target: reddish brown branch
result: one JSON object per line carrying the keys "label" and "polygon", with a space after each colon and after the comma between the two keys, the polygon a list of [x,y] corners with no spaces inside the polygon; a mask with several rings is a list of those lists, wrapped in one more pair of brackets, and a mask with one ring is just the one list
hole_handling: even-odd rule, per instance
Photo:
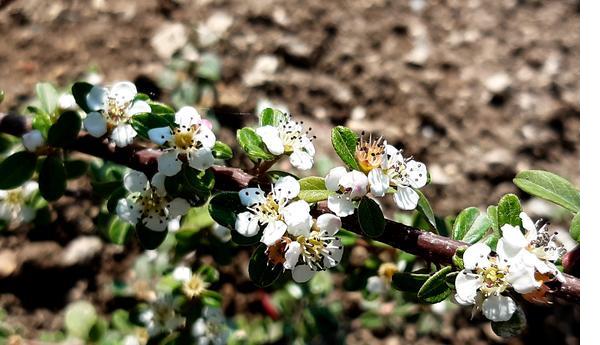
{"label": "reddish brown branch", "polygon": [[[432,262],[444,264],[451,264],[453,255],[458,248],[467,244],[402,224],[387,219],[385,233],[376,240],[415,255]],[[157,167],[156,158],[161,152],[136,145],[132,145],[126,148],[118,148],[104,140],[93,137],[88,134],[81,133],[78,138],[71,143],[67,148],[130,167],[150,175],[155,174]],[[212,168],[216,178],[216,188],[220,190],[238,190],[254,182],[255,177],[237,168],[217,166]],[[580,295],[580,279],[566,274],[566,283],[560,284],[552,293],[553,297],[575,303],[579,303]],[[25,117],[15,115],[8,115],[2,116],[0,113],[0,132],[20,136],[30,127]],[[356,215],[343,218],[344,228],[360,235],[361,232]],[[316,212],[321,213],[328,212],[327,206],[321,202],[317,207]]]}

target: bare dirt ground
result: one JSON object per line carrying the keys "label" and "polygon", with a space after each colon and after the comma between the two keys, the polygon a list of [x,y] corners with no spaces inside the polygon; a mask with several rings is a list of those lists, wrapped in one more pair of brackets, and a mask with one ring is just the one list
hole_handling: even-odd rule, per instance
{"label": "bare dirt ground", "polygon": [[[175,43],[155,36],[182,23],[190,40],[196,40],[198,27],[216,16],[231,22],[219,41],[207,49],[222,57],[222,79],[219,83],[219,120],[231,129],[253,119],[238,113],[253,113],[258,98],[266,97],[287,105],[292,113],[311,121],[323,147],[328,140],[330,126],[341,124],[385,136],[391,144],[404,147],[406,151],[427,163],[434,183],[424,190],[439,215],[453,214],[466,207],[494,204],[503,193],[518,192],[510,181],[519,170],[536,168],[553,171],[579,184],[579,1],[550,1],[421,0],[404,1],[380,0],[332,1],[308,0],[303,2],[251,0],[240,1],[198,0],[119,1],[111,0],[74,1],[0,0],[0,88],[8,93],[3,108],[17,111],[30,96],[36,82],[43,80],[66,86],[95,65],[107,81],[157,76],[166,62],[160,53]],[[30,305],[20,311],[35,328],[60,326],[50,317],[62,303],[60,298],[73,299],[88,289],[81,282],[102,283],[127,257],[103,247],[95,275],[73,267],[73,278],[55,289],[63,291],[55,306]],[[91,231],[79,224],[61,236],[10,236],[1,238],[0,247],[21,252],[25,247],[42,243],[58,253],[74,236]],[[546,335],[551,343],[577,343],[578,328],[570,321],[551,316],[559,336]],[[0,283],[3,292],[0,305],[26,305],[8,286]],[[494,341],[476,328],[469,343]],[[353,343],[375,343],[371,336],[355,331]],[[388,344],[412,342],[404,337]],[[538,325],[544,330],[547,318]],[[155,50],[157,41],[164,49]]]}

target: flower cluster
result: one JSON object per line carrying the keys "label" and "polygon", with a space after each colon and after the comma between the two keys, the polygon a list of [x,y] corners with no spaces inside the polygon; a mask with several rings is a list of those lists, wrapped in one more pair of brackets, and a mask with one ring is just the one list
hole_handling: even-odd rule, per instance
{"label": "flower cluster", "polygon": [[309,135],[311,129],[304,131],[302,121],[299,122],[292,120],[290,115],[286,114],[284,118],[276,126],[268,125],[262,126],[256,129],[256,133],[260,136],[270,153],[277,156],[285,154],[290,156],[290,163],[295,167],[301,170],[306,170],[311,169],[314,163],[315,148],[312,141],[315,137]]}
{"label": "flower cluster", "polygon": [[156,231],[165,231],[170,220],[185,214],[190,207],[188,201],[182,198],[173,198],[167,195],[164,185],[165,175],[158,173],[154,175],[150,182],[142,172],[131,170],[124,177],[124,186],[130,193],[127,197],[119,200],[117,206],[117,214],[124,220],[135,225],[141,222],[146,228]]}
{"label": "flower cluster", "polygon": [[197,170],[204,170],[212,166],[215,160],[212,151],[216,141],[216,137],[212,131],[210,122],[203,120],[198,112],[192,107],[187,106],[180,109],[175,115],[175,122],[173,126],[168,126],[150,129],[148,133],[149,138],[155,143],[163,147],[163,152],[158,159],[158,168],[160,173],[169,176],[174,176],[181,170],[182,164],[181,157],[183,156],[191,167]]}
{"label": "flower cluster", "polygon": [[456,291],[455,300],[462,305],[474,305],[481,310],[484,316],[493,321],[506,321],[510,319],[517,308],[516,303],[508,294],[510,288],[516,292],[522,294],[532,293],[541,287],[544,282],[553,279],[564,281],[564,278],[554,265],[554,261],[560,257],[565,249],[555,240],[555,234],[551,235],[547,233],[547,226],[537,227],[525,213],[520,214],[526,232],[524,236],[519,227],[508,225],[502,227],[503,237],[499,240],[495,254],[485,243],[478,243],[471,246],[463,254],[464,268],[457,276],[455,282]]}
{"label": "flower cluster", "polygon": [[38,183],[33,181],[28,181],[22,186],[9,190],[0,190],[0,220],[4,221],[9,225],[18,225],[24,222],[29,222],[33,220],[35,216],[35,209],[29,205],[38,189]]}
{"label": "flower cluster", "polygon": [[297,180],[288,175],[277,180],[268,194],[259,188],[247,188],[240,191],[239,195],[241,202],[248,210],[237,215],[235,227],[240,234],[248,237],[257,235],[263,229],[261,240],[267,247],[269,262],[275,265],[281,264],[284,268],[292,270],[292,278],[298,282],[304,282],[310,279],[316,271],[322,270],[336,266],[342,257],[343,249],[340,239],[334,236],[341,227],[341,219],[331,214],[324,214],[314,220],[310,214],[310,208],[307,202],[303,200],[294,200],[300,192],[300,186]]}
{"label": "flower cluster", "polygon": [[375,141],[371,138],[365,140],[363,132],[355,150],[355,157],[360,170],[347,171],[345,167],[337,167],[331,170],[325,179],[327,189],[335,194],[328,198],[328,207],[339,216],[343,217],[353,214],[357,201],[370,192],[373,197],[382,197],[389,193],[394,193],[393,198],[397,206],[403,210],[414,210],[419,202],[419,194],[415,191],[427,184],[427,169],[424,163],[414,160],[410,157],[404,158],[401,151],[386,143],[381,137]]}
{"label": "flower cluster", "polygon": [[132,82],[118,82],[109,88],[98,86],[94,86],[87,95],[86,100],[88,109],[91,110],[87,115],[83,122],[85,128],[93,137],[101,137],[108,133],[112,141],[119,147],[124,147],[132,143],[137,133],[130,123],[132,115],[151,112],[151,107],[147,102],[141,99],[136,99],[137,93],[137,88]]}

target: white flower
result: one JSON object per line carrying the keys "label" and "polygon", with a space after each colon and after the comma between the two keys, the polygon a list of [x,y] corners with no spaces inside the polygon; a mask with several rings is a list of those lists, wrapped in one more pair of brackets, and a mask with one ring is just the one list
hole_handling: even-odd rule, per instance
{"label": "white flower", "polygon": [[305,282],[311,279],[317,271],[324,270],[328,268],[335,267],[341,260],[343,253],[343,247],[340,238],[334,236],[341,227],[341,219],[331,214],[323,214],[316,219],[310,233],[297,236],[296,239],[288,243],[285,249],[285,257],[284,268],[292,270],[292,277],[296,282],[301,283]]}
{"label": "white flower", "polygon": [[343,217],[350,215],[354,213],[355,205],[354,201],[358,200],[367,194],[368,182],[367,176],[363,173],[355,170],[348,172],[345,167],[336,167],[329,172],[329,173],[325,178],[326,187],[329,191],[337,193],[336,194],[328,197],[328,208],[337,215]]}
{"label": "white flower", "polygon": [[304,133],[303,126],[303,122],[292,121],[290,115],[286,115],[285,119],[275,126],[268,125],[257,128],[256,132],[262,139],[270,153],[277,156],[284,154],[290,155],[290,163],[295,167],[301,170],[307,170],[312,168],[314,161],[315,149],[312,141],[315,137],[308,137],[310,129]]}
{"label": "white flower", "polygon": [[389,290],[394,274],[404,269],[405,267],[405,261],[401,261],[397,263],[386,262],[381,264],[378,269],[378,275],[370,277],[367,281],[366,289],[370,292],[374,294],[381,294]]}
{"label": "white flower", "polygon": [[144,100],[134,100],[138,90],[132,82],[118,82],[110,88],[106,88],[101,86],[95,86],[91,89],[86,98],[87,105],[90,110],[83,122],[85,128],[93,137],[100,137],[108,132],[112,141],[119,147],[124,147],[131,143],[137,134],[129,122],[133,115],[142,113],[151,112],[150,106]]}
{"label": "white flower", "polygon": [[481,242],[468,247],[463,256],[464,270],[458,273],[455,282],[456,291],[455,300],[462,305],[469,305],[476,304],[476,307],[482,310],[484,316],[493,321],[506,321],[510,319],[517,307],[515,303],[510,297],[503,295],[509,287],[520,293],[527,293],[537,289],[539,285],[535,280],[531,271],[519,265],[513,265],[509,259],[499,255],[491,255],[491,248]]}
{"label": "white flower", "polygon": [[63,110],[76,110],[77,108],[77,104],[75,99],[73,95],[66,93],[62,93],[58,100],[58,107]]}
{"label": "white flower", "polygon": [[292,201],[298,194],[300,190],[299,182],[289,175],[279,179],[274,185],[271,192],[267,195],[259,188],[248,188],[244,189],[239,192],[240,199],[242,204],[247,207],[248,211],[238,214],[235,226],[236,231],[245,236],[250,237],[256,235],[259,231],[261,226],[265,226],[261,241],[268,246],[272,245],[284,235],[287,231],[291,234],[304,235],[308,235],[311,225],[311,219],[309,205],[304,200]]}
{"label": "white flower", "polygon": [[35,217],[35,209],[28,204],[36,191],[38,190],[38,183],[33,181],[28,181],[21,186],[10,190],[0,190],[0,218],[9,224],[18,225],[24,222],[31,222]]}
{"label": "white flower", "polygon": [[502,227],[503,236],[499,241],[497,245],[497,252],[502,253],[503,256],[510,258],[513,263],[518,263],[527,267],[543,275],[551,275],[562,282],[566,281],[564,277],[554,264],[565,252],[564,247],[557,241],[556,237],[557,233],[549,233],[547,223],[539,227],[540,221],[535,224],[524,212],[520,212],[520,217],[526,233],[524,235],[518,226],[512,226],[507,224]]}
{"label": "white flower", "polygon": [[149,335],[154,336],[164,332],[169,333],[182,326],[185,324],[185,318],[177,314],[176,306],[172,297],[168,296],[163,296],[153,303],[150,308],[142,312],[139,317],[140,321],[145,325]]}
{"label": "white flower", "polygon": [[119,200],[117,206],[117,214],[126,221],[134,225],[140,222],[146,227],[155,231],[165,231],[170,220],[185,214],[190,207],[189,203],[183,198],[172,198],[168,196],[164,187],[164,180],[165,176],[158,173],[154,175],[150,183],[142,172],[141,172],[131,170],[124,177],[124,187],[131,193],[125,198]]}
{"label": "white flower", "polygon": [[194,274],[190,268],[185,266],[178,266],[173,270],[172,275],[174,279],[182,283],[182,290],[186,296],[190,299],[200,296],[202,293],[206,291],[208,284],[204,281],[200,275]]}
{"label": "white flower", "polygon": [[191,328],[191,332],[196,340],[196,344],[201,345],[225,345],[229,336],[228,331],[225,325],[225,319],[221,311],[216,308],[205,307],[202,312],[202,316],[195,321]]}
{"label": "white flower", "polygon": [[176,174],[180,171],[182,166],[181,155],[185,156],[189,165],[197,170],[203,170],[207,169],[214,164],[215,159],[212,153],[212,149],[216,143],[216,138],[210,127],[203,121],[199,113],[192,107],[187,106],[180,109],[175,115],[176,128],[165,127],[155,128],[148,131],[149,138],[156,144],[166,147],[161,155],[158,159],[158,166],[159,172],[167,176],[172,176]]}
{"label": "white flower", "polygon": [[32,130],[22,136],[22,141],[24,146],[28,151],[32,152],[36,152],[40,147],[44,145],[45,141],[45,140],[42,134],[39,130]]}

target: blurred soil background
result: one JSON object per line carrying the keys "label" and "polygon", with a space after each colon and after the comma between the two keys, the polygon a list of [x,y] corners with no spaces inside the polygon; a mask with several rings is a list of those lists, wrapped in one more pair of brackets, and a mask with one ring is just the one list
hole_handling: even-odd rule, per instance
{"label": "blurred soil background", "polygon": [[[1,0],[0,5],[0,86],[7,94],[1,110],[18,112],[33,95],[35,82],[46,81],[65,87],[95,68],[107,81],[135,80],[142,91],[148,91],[168,102],[169,94],[158,87],[158,79],[173,53],[191,42],[206,52],[216,53],[221,60],[221,79],[217,84],[218,102],[210,101],[223,128],[217,135],[232,145],[237,127],[253,123],[257,100],[264,98],[286,106],[292,114],[308,122],[318,137],[318,149],[327,147],[331,126],[342,125],[380,135],[428,165],[433,184],[424,189],[438,215],[452,215],[469,206],[483,207],[495,203],[506,192],[518,193],[531,213],[550,218],[554,210],[544,203],[531,201],[510,182],[517,172],[526,169],[547,169],[579,184],[579,1],[544,1],[428,0],[282,1],[254,0],[227,1],[211,0],[97,0],[83,1]],[[133,259],[121,249],[95,240],[93,235],[95,209],[90,202],[64,197],[58,204],[60,219],[55,219],[53,232],[34,230],[0,236],[1,270],[15,263],[10,277],[0,279],[0,305],[33,336],[38,330],[60,328],[60,311],[68,301],[86,296],[107,311],[117,302],[102,294],[102,285],[126,271]],[[440,333],[434,337],[418,337],[413,325],[407,324],[402,334],[374,333],[351,322],[347,340],[348,344],[481,344],[499,342],[486,323],[469,323],[469,311],[446,313]],[[510,339],[508,343],[578,344],[578,310],[568,308],[534,308],[529,333],[521,339]],[[245,299],[257,298],[250,292],[231,297],[243,308]],[[77,263],[66,253],[77,245],[81,248]],[[337,290],[350,306],[358,296]]]}

